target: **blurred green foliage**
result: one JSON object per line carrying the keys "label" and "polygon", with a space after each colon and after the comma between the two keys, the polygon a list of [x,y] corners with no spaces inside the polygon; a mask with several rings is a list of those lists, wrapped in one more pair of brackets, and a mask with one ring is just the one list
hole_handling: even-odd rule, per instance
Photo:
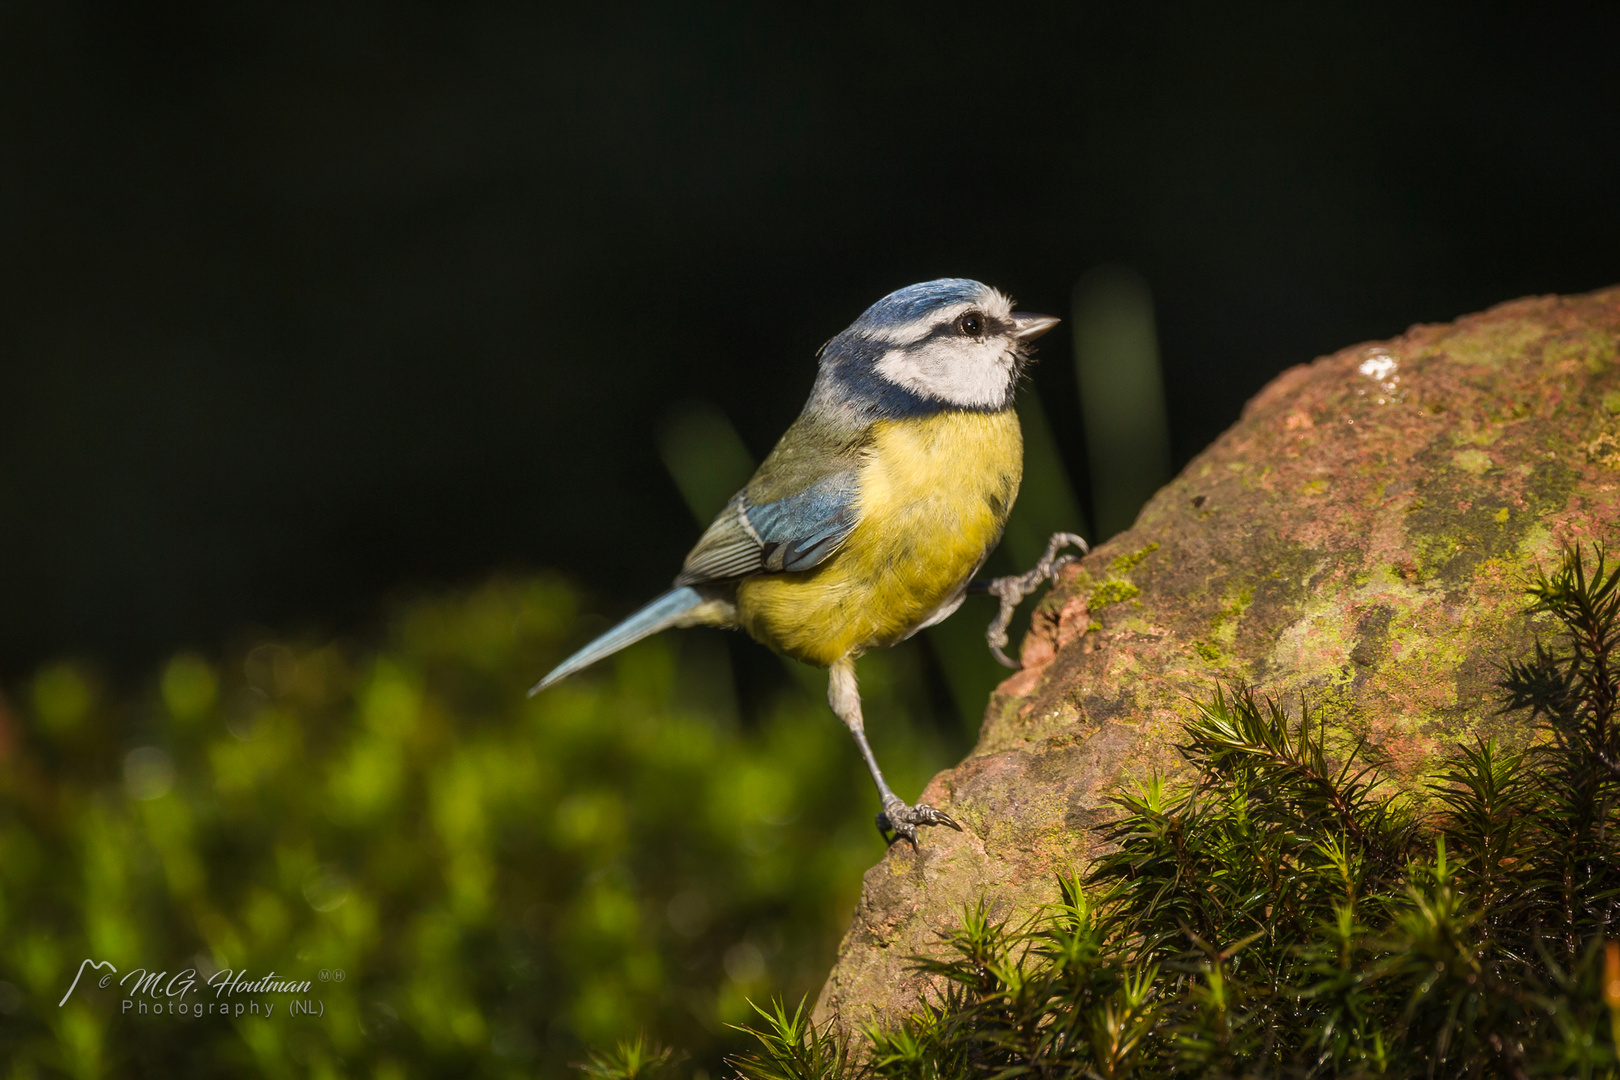
{"label": "blurred green foliage", "polygon": [[[556,580],[500,581],[474,592],[404,605],[379,647],[263,642],[222,663],[178,655],[140,692],[108,696],[85,665],[57,664],[10,691],[0,714],[0,1054],[11,1076],[558,1076],[595,1046],[645,1033],[691,1052],[684,1073],[714,1075],[742,1036],[727,1026],[750,1017],[747,1001],[817,992],[869,866],[881,855],[873,787],[846,733],[825,707],[824,674],[803,667],[750,723],[738,718],[725,642],[712,630],[662,635],[530,701],[523,689],[599,626],[577,615],[578,597]],[[95,987],[93,972],[58,1006],[84,959],[158,971],[196,970],[199,983],[221,968],[310,980],[324,1016],[123,1015],[119,986]],[[915,643],[861,661],[872,739],[896,789],[913,797],[953,751],[922,715],[922,647]]]}
{"label": "blurred green foliage", "polygon": [[[523,688],[604,625],[579,613],[579,598],[558,580],[501,580],[472,593],[423,599],[400,608],[381,645],[262,641],[222,660],[179,654],[139,692],[106,693],[91,664],[57,663],[0,696],[0,1060],[13,1076],[554,1076],[574,1065],[604,1075],[641,1075],[670,1064],[652,1045],[682,1046],[682,1075],[714,1076],[750,1039],[731,1026],[751,1019],[750,1001],[817,993],[859,893],[861,873],[881,855],[875,790],[847,734],[825,705],[825,674],[793,663],[772,700],[741,717],[726,645],[716,631],[686,631],[649,640],[530,701]],[[992,687],[1005,675],[983,644],[995,602],[973,596],[955,618],[859,664],[870,737],[892,785],[907,798],[966,750]],[[321,1016],[202,1016],[124,1014],[120,987],[74,978],[85,960],[206,980],[220,970],[310,980]],[[753,460],[723,413],[700,401],[675,407],[661,431],[660,452],[700,527],[746,479]],[[1080,512],[1032,387],[1020,407],[1026,430],[1025,489],[987,573],[1021,572],[1038,557],[1052,531],[1080,528]],[[936,724],[928,666],[952,698],[958,723]],[[206,985],[174,1001],[216,1002]]]}

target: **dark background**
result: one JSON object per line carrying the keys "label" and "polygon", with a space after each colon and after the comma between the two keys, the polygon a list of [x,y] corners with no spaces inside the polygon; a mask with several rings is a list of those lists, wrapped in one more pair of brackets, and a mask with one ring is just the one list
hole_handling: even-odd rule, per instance
{"label": "dark background", "polygon": [[[760,457],[802,404],[818,345],[889,289],[938,275],[971,275],[1010,291],[1029,309],[1066,313],[1071,286],[1089,266],[1119,261],[1141,271],[1154,291],[1176,465],[1218,435],[1265,380],[1290,363],[1525,294],[1589,290],[1620,281],[1620,7],[1527,6],[1509,16],[1459,6],[1062,4],[1040,10],[918,5],[881,10],[742,6],[634,13],[603,5],[51,3],[0,6],[0,677],[68,652],[131,671],[182,645],[210,650],[245,624],[312,632],[354,632],[400,589],[475,581],[494,569],[562,568],[614,613],[665,585],[698,530],[656,454],[658,424],[682,398],[713,400]],[[1074,478],[1086,476],[1069,338],[1058,330],[1035,377]]]}

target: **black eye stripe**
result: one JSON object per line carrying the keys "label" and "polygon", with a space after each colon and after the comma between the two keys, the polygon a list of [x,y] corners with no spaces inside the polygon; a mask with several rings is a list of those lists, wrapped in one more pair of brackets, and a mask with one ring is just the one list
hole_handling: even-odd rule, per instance
{"label": "black eye stripe", "polygon": [[[958,328],[960,316],[934,326],[927,335],[905,347],[912,348],[934,341],[944,339],[958,339],[963,337]],[[993,336],[1009,334],[1015,327],[1012,321],[991,316],[979,310],[978,313],[983,331],[972,340],[982,341]]]}

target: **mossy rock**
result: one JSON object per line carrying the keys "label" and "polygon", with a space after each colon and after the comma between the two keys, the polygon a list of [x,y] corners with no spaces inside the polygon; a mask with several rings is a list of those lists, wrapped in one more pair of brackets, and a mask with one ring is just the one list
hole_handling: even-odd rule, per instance
{"label": "mossy rock", "polygon": [[1111,791],[1180,765],[1174,745],[1194,698],[1206,697],[1217,681],[1241,681],[1327,717],[1339,738],[1367,738],[1392,781],[1421,794],[1443,747],[1488,734],[1517,745],[1529,734],[1500,714],[1495,686],[1502,663],[1531,651],[1538,625],[1524,616],[1524,585],[1536,566],[1553,567],[1563,545],[1615,538],[1620,511],[1620,287],[1586,295],[1521,299],[1447,325],[1418,326],[1393,341],[1355,346],[1281,374],[1248,404],[1241,419],[1147,504],[1132,529],[1098,548],[1041,604],[1021,651],[1025,668],[1002,684],[990,702],[977,746],[963,763],[933,778],[922,799],[953,814],[965,831],[927,830],[917,850],[899,842],[866,875],[862,897],[816,1012],[849,1028],[909,1011],[926,986],[907,958],[932,951],[967,903],[986,896],[1003,916],[1057,899],[1055,875],[1088,863]]}

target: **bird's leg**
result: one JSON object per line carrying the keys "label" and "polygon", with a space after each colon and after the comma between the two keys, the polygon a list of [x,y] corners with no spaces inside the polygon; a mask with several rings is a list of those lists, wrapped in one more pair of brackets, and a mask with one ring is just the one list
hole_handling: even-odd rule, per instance
{"label": "bird's leg", "polygon": [[987,629],[986,638],[992,653],[1000,663],[1009,668],[1018,669],[1022,665],[1007,656],[1003,650],[1008,642],[1007,629],[1018,604],[1045,582],[1054,580],[1057,573],[1064,567],[1078,561],[1079,556],[1066,555],[1057,558],[1057,551],[1066,546],[1077,546],[1083,555],[1089,553],[1089,546],[1083,538],[1075,534],[1059,532],[1052,536],[1043,557],[1032,570],[1024,574],[997,578],[972,584],[969,591],[990,593],[1000,600],[1000,612]]}
{"label": "bird's leg", "polygon": [[853,659],[847,657],[834,662],[829,671],[829,702],[833,710],[846,725],[855,739],[878,789],[883,809],[876,819],[879,831],[887,838],[889,831],[904,837],[916,846],[918,825],[945,825],[960,831],[962,827],[943,812],[926,805],[907,806],[887,785],[865,735],[864,724]]}

